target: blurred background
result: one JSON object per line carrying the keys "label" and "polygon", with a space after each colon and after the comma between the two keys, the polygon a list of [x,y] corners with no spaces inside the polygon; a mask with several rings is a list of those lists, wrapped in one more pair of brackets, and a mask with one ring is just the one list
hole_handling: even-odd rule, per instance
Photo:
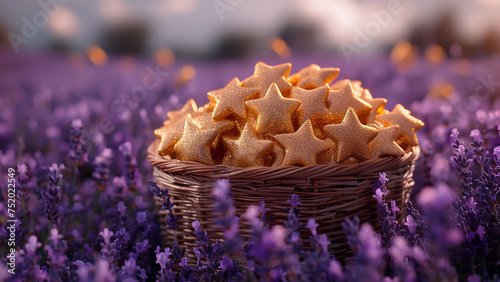
{"label": "blurred background", "polygon": [[[439,44],[446,53],[460,53],[465,56],[482,56],[500,52],[500,1],[494,0],[326,0],[148,0],[141,1],[125,0],[64,0],[8,1],[0,1],[0,26],[1,42],[8,48],[14,43],[19,51],[85,53],[94,46],[99,46],[108,54],[151,56],[163,48],[169,48],[176,56],[193,58],[248,57],[279,51],[283,52],[284,44],[296,53],[312,53],[343,54],[342,44],[354,44],[359,55],[387,54],[396,43],[405,40],[423,50],[434,44]],[[356,38],[361,39],[360,31],[369,37],[360,49],[356,44]],[[15,38],[12,32],[25,39]],[[276,37],[284,41],[275,41]],[[391,10],[389,6],[398,7]]]}

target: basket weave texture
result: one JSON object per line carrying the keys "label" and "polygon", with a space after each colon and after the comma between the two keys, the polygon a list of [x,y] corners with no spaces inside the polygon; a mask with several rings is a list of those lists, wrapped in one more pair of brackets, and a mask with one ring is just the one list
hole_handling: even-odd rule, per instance
{"label": "basket weave texture", "polygon": [[[377,218],[376,200],[372,197],[374,193],[374,181],[379,178],[381,172],[386,172],[388,180],[387,187],[389,191],[387,201],[394,200],[400,208],[407,202],[414,182],[412,177],[415,163],[421,150],[417,146],[403,156],[372,159],[357,164],[347,165],[315,165],[303,167],[295,166],[263,167],[236,167],[224,165],[208,165],[196,162],[165,158],[157,153],[157,140],[148,147],[148,159],[154,167],[154,176],[159,187],[168,189],[174,203],[174,212],[178,219],[178,228],[175,234],[180,245],[186,249],[188,256],[192,257],[196,239],[191,224],[195,220],[200,221],[200,228],[206,230],[211,240],[222,237],[222,231],[214,222],[212,189],[216,180],[223,178],[230,178],[231,190],[237,211],[237,215],[241,216],[249,205],[259,205],[261,200],[265,201],[268,214],[274,214],[270,225],[283,224],[287,218],[289,205],[287,201],[294,193],[300,196],[301,221],[305,224],[308,218],[313,217],[319,225],[317,232],[326,234],[331,243],[329,249],[339,259],[346,257],[350,252],[341,224],[346,217],[352,218],[357,215],[362,222],[368,222],[380,229]],[[174,233],[166,228],[162,219],[161,231],[164,244],[173,241]],[[242,240],[250,238],[245,220],[240,221]],[[308,232],[302,232],[305,236],[301,238],[306,249],[309,243]],[[160,211],[161,218],[165,219],[165,211]]]}

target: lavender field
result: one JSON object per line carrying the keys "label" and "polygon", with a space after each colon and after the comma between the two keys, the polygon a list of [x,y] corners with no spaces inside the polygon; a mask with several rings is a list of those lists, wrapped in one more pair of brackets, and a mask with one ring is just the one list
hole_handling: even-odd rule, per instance
{"label": "lavender field", "polygon": [[[361,59],[348,63],[342,57],[296,56],[288,59],[293,65],[292,73],[311,64],[340,68],[339,79],[360,80],[373,96],[388,98],[387,110],[400,103],[426,124],[418,133],[422,154],[417,162],[413,195],[404,212],[386,200],[385,174],[373,185],[382,232],[377,234],[372,226],[352,217],[342,224],[354,256],[346,261],[338,261],[329,251],[327,235],[317,233],[317,224],[311,217],[303,227],[299,222],[301,202],[294,196],[282,205],[289,207],[289,219],[280,226],[268,226],[270,214],[263,203],[257,203],[243,215],[235,215],[228,180],[220,180],[214,189],[215,209],[224,238],[209,238],[196,221],[191,225],[200,245],[194,250],[197,259],[187,259],[182,245],[162,246],[159,226],[164,224],[174,229],[177,222],[173,209],[182,209],[171,202],[167,191],[159,189],[152,178],[152,167],[146,159],[146,148],[156,139],[152,131],[162,125],[168,111],[180,109],[189,98],[194,98],[200,107],[207,102],[206,92],[225,86],[233,77],[249,77],[257,60],[273,65],[286,62],[275,57],[240,60],[205,61],[178,61],[164,67],[151,59],[112,57],[103,66],[95,66],[83,56],[13,54],[0,50],[0,226],[0,281],[341,281],[499,281],[500,270],[500,56],[468,60],[453,56],[442,62],[432,62],[421,56],[404,72],[388,57]],[[238,235],[239,219],[251,222],[253,238],[250,242],[243,242]],[[160,223],[153,197],[159,197],[168,215],[166,223]],[[303,250],[299,238],[304,233],[311,236],[315,250]],[[11,194],[8,183],[15,183],[15,199]],[[404,222],[396,220],[401,212],[406,214]]]}

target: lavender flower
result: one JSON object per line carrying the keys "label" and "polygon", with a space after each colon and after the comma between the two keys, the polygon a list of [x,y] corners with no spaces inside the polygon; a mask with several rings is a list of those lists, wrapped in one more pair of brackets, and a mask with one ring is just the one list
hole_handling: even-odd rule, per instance
{"label": "lavender flower", "polygon": [[49,180],[48,185],[41,193],[42,196],[45,201],[45,210],[47,219],[53,224],[56,224],[59,216],[59,205],[62,195],[60,184],[63,176],[60,171],[64,169],[64,165],[53,164],[49,169],[48,180]]}
{"label": "lavender flower", "polygon": [[83,137],[83,125],[81,119],[76,119],[72,121],[70,132],[70,147],[67,158],[68,158],[71,167],[75,169],[76,172],[78,172],[78,167],[89,161],[88,160],[88,148],[86,143]]}
{"label": "lavender flower", "polygon": [[130,142],[126,142],[119,146],[119,149],[122,153],[125,158],[124,169],[124,175],[128,184],[128,188],[132,191],[136,191],[141,188],[141,178],[138,171],[136,158],[132,155],[132,145]]}
{"label": "lavender flower", "polygon": [[27,195],[27,191],[28,193],[31,186],[31,184],[30,179],[27,174],[28,170],[27,166],[24,164],[19,164],[18,167],[18,172],[19,174],[17,178],[19,194],[20,194],[22,199],[24,199]]}
{"label": "lavender flower", "polygon": [[233,204],[232,197],[230,193],[230,184],[229,180],[220,180],[215,183],[212,193],[214,196],[214,211],[222,216],[216,218],[216,224],[224,229],[224,248],[229,253],[234,253],[241,250],[241,240],[239,236],[239,231],[238,227],[239,217],[235,216],[236,208]]}
{"label": "lavender flower", "polygon": [[149,183],[150,189],[153,193],[154,194],[159,198],[162,205],[161,210],[167,210],[167,215],[166,224],[168,228],[175,231],[177,226],[177,218],[173,212],[173,208],[175,204],[171,202],[171,197],[168,193],[168,189],[163,189],[159,188],[155,182],[150,181]]}
{"label": "lavender flower", "polygon": [[160,247],[158,246],[155,252],[156,254],[156,263],[160,265],[161,269],[157,275],[157,279],[161,281],[170,281],[174,280],[175,275],[172,270],[173,265],[173,261],[170,258],[170,254],[171,256],[170,249],[167,247],[162,253]]}
{"label": "lavender flower", "polygon": [[92,174],[93,179],[96,181],[97,186],[100,191],[104,191],[106,186],[105,185],[110,178],[110,167],[113,156],[112,150],[106,147],[99,156],[97,156],[94,162],[94,171]]}
{"label": "lavender flower", "polygon": [[476,163],[480,165],[481,169],[481,173],[482,172],[489,167],[489,164],[490,158],[488,157],[489,153],[483,145],[483,140],[480,131],[477,129],[475,129],[470,132],[470,137],[473,137],[473,141],[471,144],[473,154],[474,154],[473,158]]}

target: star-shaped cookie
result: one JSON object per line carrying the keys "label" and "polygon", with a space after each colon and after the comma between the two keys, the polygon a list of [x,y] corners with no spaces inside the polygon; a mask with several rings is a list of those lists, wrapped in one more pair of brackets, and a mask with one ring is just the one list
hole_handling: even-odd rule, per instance
{"label": "star-shaped cookie", "polygon": [[287,63],[274,66],[270,66],[262,62],[258,62],[255,67],[254,74],[241,82],[243,86],[248,87],[252,87],[257,88],[260,92],[260,97],[263,97],[269,88],[272,83],[276,83],[279,89],[284,96],[288,96],[292,86],[290,82],[288,82],[287,77],[289,75],[291,68],[291,64]]}
{"label": "star-shaped cookie", "polygon": [[297,114],[299,125],[303,124],[306,120],[310,119],[314,125],[322,125],[333,122],[333,116],[326,106],[326,102],[329,92],[329,87],[325,85],[314,89],[308,90],[298,87],[293,87],[291,91],[291,98],[299,100],[301,104],[297,110]]}
{"label": "star-shaped cookie", "polygon": [[354,157],[360,160],[369,159],[371,156],[369,148],[369,144],[375,137],[378,131],[376,128],[364,125],[360,122],[353,108],[348,108],[347,113],[340,124],[332,124],[324,126],[324,130],[329,138],[336,142],[338,151],[337,156],[337,163],[341,163],[350,157]]}
{"label": "star-shaped cookie", "polygon": [[158,146],[158,152],[161,154],[167,154],[171,152],[173,147],[176,143],[182,136],[184,129],[185,119],[191,118],[191,114],[187,113],[183,119],[178,119],[174,122],[170,121],[165,122],[163,127],[159,128],[154,131],[155,136],[160,139]]}
{"label": "star-shaped cookie", "polygon": [[264,166],[266,157],[270,155],[273,149],[274,143],[273,141],[258,138],[256,131],[251,124],[247,123],[238,139],[234,139],[224,138],[224,141],[232,157],[231,162],[231,166]]}
{"label": "star-shaped cookie", "polygon": [[424,123],[420,120],[410,115],[410,111],[406,110],[401,104],[397,104],[390,113],[378,115],[376,115],[376,119],[382,122],[385,126],[394,125],[399,125],[399,129],[398,133],[397,138],[402,138],[406,142],[412,146],[418,146],[418,139],[415,132],[424,126]]}
{"label": "star-shaped cookie", "polygon": [[238,78],[234,78],[231,82],[224,87],[224,88],[208,92],[208,96],[215,104],[212,117],[214,120],[218,120],[226,118],[226,117],[235,116],[245,119],[246,115],[245,101],[246,101],[253,97],[258,96],[259,92],[259,88],[247,87],[242,87],[240,82]]}
{"label": "star-shaped cookie", "polygon": [[207,164],[212,165],[214,164],[210,151],[212,145],[218,134],[217,129],[208,129],[202,130],[197,127],[191,119],[187,119],[185,122],[184,132],[182,136],[178,142],[174,145],[173,149],[177,154],[177,158],[183,161],[196,161]]}
{"label": "star-shaped cookie", "polygon": [[327,141],[318,139],[314,134],[312,124],[310,120],[306,120],[295,133],[274,135],[275,139],[284,147],[285,151],[282,165],[299,165],[306,166],[316,164],[318,155],[327,151],[331,148],[330,144]]}
{"label": "star-shaped cookie", "polygon": [[281,95],[280,91],[275,83],[272,83],[267,92],[264,98],[256,99],[245,102],[249,109],[256,113],[258,115],[256,129],[259,134],[265,134],[269,133],[274,134],[294,132],[294,128],[292,122],[292,114],[300,105],[300,101],[295,99],[285,98]]}
{"label": "star-shaped cookie", "polygon": [[362,122],[366,122],[369,114],[371,110],[372,106],[360,98],[355,96],[352,87],[351,83],[346,83],[343,87],[337,90],[330,90],[328,97],[329,109],[334,117],[335,122],[341,122],[348,108],[352,108],[356,113]]}
{"label": "star-shaped cookie", "polygon": [[383,128],[379,128],[379,131],[377,135],[369,145],[372,158],[375,158],[387,155],[396,156],[404,155],[405,151],[396,143],[396,137],[398,132],[399,126],[394,125],[387,127]]}

